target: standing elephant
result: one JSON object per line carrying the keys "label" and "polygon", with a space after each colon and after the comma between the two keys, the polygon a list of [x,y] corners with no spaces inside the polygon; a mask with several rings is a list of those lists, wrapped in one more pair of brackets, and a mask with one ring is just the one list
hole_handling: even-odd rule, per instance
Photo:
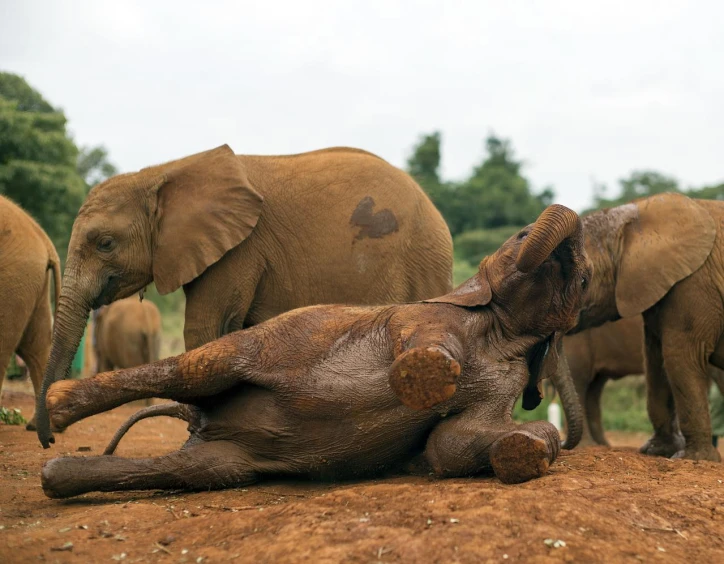
{"label": "standing elephant", "polygon": [[414,301],[444,294],[451,289],[452,239],[442,216],[412,178],[375,155],[356,149],[336,148],[289,156],[238,156],[226,145],[182,159],[112,178],[93,188],[76,218],[71,235],[50,360],[38,401],[38,436],[47,449],[51,440],[44,398],[49,384],[66,376],[90,310],[134,294],[153,281],[162,295],[183,286],[186,297],[185,346],[188,351],[230,332],[251,326],[294,308],[321,303],[384,304]]}
{"label": "standing elephant", "polygon": [[161,335],[161,315],[156,305],[149,301],[140,301],[135,295],[104,306],[96,318],[94,326],[96,366],[96,372],[103,372],[116,369],[129,368],[154,362],[160,358]]}
{"label": "standing elephant", "polygon": [[724,220],[724,202],[690,199],[680,194],[668,193],[637,200],[631,203],[593,213],[583,219],[587,251],[594,265],[594,274],[580,314],[577,331],[597,326],[615,319],[643,315],[648,413],[654,428],[654,435],[640,450],[647,454],[720,461],[720,455],[712,445],[707,395],[709,386],[708,363],[724,369],[724,239],[720,230]]}
{"label": "standing elephant", "polygon": [[[643,320],[640,315],[604,324],[563,338],[564,351],[577,392],[582,405],[584,416],[583,432],[580,445],[595,444],[608,445],[604,433],[601,410],[601,394],[608,379],[616,380],[629,375],[637,375],[645,373],[643,348],[644,334]],[[724,390],[724,372],[709,363],[708,374],[720,389]]]}
{"label": "standing elephant", "polygon": [[[54,281],[55,301],[57,305],[60,291],[60,262],[56,250],[46,234],[30,215],[8,199],[0,195],[0,393],[11,357],[17,352],[27,367],[36,397],[40,395],[42,375],[47,363],[51,346],[52,326],[52,316],[50,300],[50,278],[47,271],[52,271]],[[35,430],[36,415],[27,424],[27,429]]]}
{"label": "standing elephant", "polygon": [[42,487],[49,497],[67,497],[91,491],[168,488],[215,489],[245,485],[268,476],[288,475],[322,479],[339,479],[368,476],[402,464],[422,453],[437,477],[467,476],[491,469],[505,483],[517,483],[543,475],[559,453],[560,439],[556,428],[545,420],[516,425],[510,416],[516,400],[528,383],[552,375],[571,423],[566,446],[572,448],[580,437],[580,409],[570,377],[557,378],[560,338],[574,323],[591,267],[584,253],[580,221],[573,211],[558,205],[547,208],[536,222],[508,240],[496,253],[482,261],[477,274],[451,293],[425,302],[375,307],[324,305],[296,309],[259,325],[227,336],[179,356],[136,368],[101,374],[89,379],[56,381],[46,398],[53,422],[60,429],[81,419],[137,399],[158,396],[189,403],[148,407],[146,413],[174,413],[190,423],[191,437],[181,450],[157,458],[129,459],[111,456],[53,458],[42,470]]}

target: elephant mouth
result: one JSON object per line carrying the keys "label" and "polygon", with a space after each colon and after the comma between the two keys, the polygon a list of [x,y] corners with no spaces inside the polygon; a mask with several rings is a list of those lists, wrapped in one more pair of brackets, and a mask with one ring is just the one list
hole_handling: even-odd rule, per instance
{"label": "elephant mouth", "polygon": [[97,309],[113,302],[118,295],[121,289],[121,278],[115,275],[111,275],[97,297],[92,301],[91,306],[92,309]]}

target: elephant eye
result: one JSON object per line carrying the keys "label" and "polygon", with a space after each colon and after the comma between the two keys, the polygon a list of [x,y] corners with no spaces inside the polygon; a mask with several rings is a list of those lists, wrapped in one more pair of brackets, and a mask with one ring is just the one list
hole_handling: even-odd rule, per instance
{"label": "elephant eye", "polygon": [[114,247],[114,242],[113,238],[109,236],[105,236],[100,239],[97,244],[97,249],[102,252],[107,252],[111,251]]}
{"label": "elephant eye", "polygon": [[584,291],[587,288],[588,284],[588,280],[586,276],[582,276],[581,279],[581,286]]}

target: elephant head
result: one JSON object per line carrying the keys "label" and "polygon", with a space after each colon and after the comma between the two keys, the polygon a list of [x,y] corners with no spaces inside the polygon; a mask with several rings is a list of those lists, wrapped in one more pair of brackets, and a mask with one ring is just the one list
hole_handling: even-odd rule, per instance
{"label": "elephant head", "polygon": [[250,184],[241,163],[228,146],[224,146],[134,173],[118,175],[93,188],[75,220],[69,245],[61,295],[58,304],[50,358],[37,401],[37,428],[39,439],[46,449],[52,441],[45,403],[48,388],[54,381],[65,378],[83,333],[90,310],[136,293],[153,281],[161,294],[168,293],[191,281],[251,234],[261,213],[262,198]]}
{"label": "elephant head", "polygon": [[561,352],[562,336],[574,326],[591,276],[592,267],[584,249],[581,221],[575,212],[563,206],[551,205],[543,212],[536,222],[512,237],[495,253],[481,262],[478,274],[449,294],[429,301],[447,303],[470,308],[487,306],[495,317],[495,325],[503,338],[519,340],[522,351],[527,351],[529,382],[524,398],[525,408],[532,409],[540,403],[540,396],[537,391],[540,380],[550,378],[558,390],[569,425],[568,436],[564,448],[573,448],[580,439],[582,428],[582,412],[570,373]]}
{"label": "elephant head", "polygon": [[620,206],[595,212],[583,218],[586,250],[594,265],[595,271],[574,332],[600,325],[605,322],[641,314],[659,301],[674,285],[700,268],[712,251],[717,229],[716,224],[709,212],[692,199],[677,193],[663,193]]}

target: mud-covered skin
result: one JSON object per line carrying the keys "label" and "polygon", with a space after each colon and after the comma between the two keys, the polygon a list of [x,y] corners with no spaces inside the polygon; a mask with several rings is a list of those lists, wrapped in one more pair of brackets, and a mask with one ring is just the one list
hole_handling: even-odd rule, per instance
{"label": "mud-covered skin", "polygon": [[[127,402],[152,396],[172,399],[197,406],[189,417],[191,438],[182,450],[159,458],[134,460],[113,457],[59,458],[48,462],[42,472],[43,489],[51,497],[66,497],[94,490],[169,488],[208,489],[248,484],[266,475],[294,475],[322,479],[340,479],[372,475],[408,461],[422,452],[437,476],[471,475],[493,467],[500,478],[514,483],[542,475],[557,456],[561,443],[554,426],[542,421],[518,426],[511,420],[512,405],[531,380],[556,370],[546,366],[554,347],[535,346],[572,326],[583,292],[580,278],[590,275],[590,267],[582,251],[581,232],[557,234],[558,242],[523,273],[514,265],[527,235],[534,239],[535,224],[507,242],[496,254],[483,261],[475,282],[464,284],[457,290],[432,302],[381,307],[316,306],[291,311],[257,326],[231,334],[182,355],[140,367],[101,374],[85,380],[56,382],[46,398],[52,424],[62,427]],[[402,404],[389,382],[402,362],[412,374],[425,372],[421,390],[436,389],[435,369],[449,388],[450,366],[454,383],[450,398],[420,411]],[[531,351],[540,351],[546,358],[532,358]],[[518,305],[516,317],[507,312]]]}

